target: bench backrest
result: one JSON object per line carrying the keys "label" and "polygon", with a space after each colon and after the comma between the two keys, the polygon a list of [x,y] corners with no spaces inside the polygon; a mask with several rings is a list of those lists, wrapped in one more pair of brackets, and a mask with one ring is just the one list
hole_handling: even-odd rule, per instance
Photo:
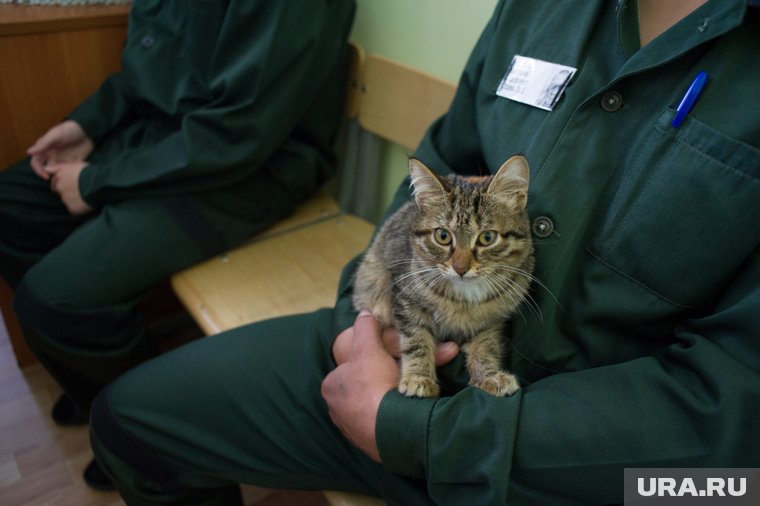
{"label": "bench backrest", "polygon": [[416,148],[429,125],[436,119],[447,111],[456,89],[455,84],[381,56],[371,54],[366,60],[360,75],[358,121],[362,128],[382,138],[398,144],[410,150]]}

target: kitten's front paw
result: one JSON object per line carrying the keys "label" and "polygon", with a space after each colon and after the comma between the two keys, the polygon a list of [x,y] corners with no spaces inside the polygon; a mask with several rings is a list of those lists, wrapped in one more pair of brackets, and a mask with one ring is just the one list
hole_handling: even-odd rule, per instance
{"label": "kitten's front paw", "polygon": [[508,396],[514,394],[520,387],[517,378],[513,375],[499,370],[498,372],[486,377],[480,381],[471,381],[471,385],[479,388],[492,395],[499,397]]}
{"label": "kitten's front paw", "polygon": [[416,375],[402,378],[398,388],[399,392],[409,397],[438,397],[440,392],[439,386],[433,379],[423,376]]}

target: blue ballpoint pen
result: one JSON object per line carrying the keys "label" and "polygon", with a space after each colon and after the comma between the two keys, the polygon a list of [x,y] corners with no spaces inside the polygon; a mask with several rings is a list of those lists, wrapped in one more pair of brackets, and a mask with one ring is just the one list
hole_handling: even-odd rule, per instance
{"label": "blue ballpoint pen", "polygon": [[678,128],[682,123],[687,115],[691,110],[693,106],[703,89],[708,78],[708,74],[702,70],[696,77],[684,95],[676,110],[676,114],[671,124],[673,127]]}

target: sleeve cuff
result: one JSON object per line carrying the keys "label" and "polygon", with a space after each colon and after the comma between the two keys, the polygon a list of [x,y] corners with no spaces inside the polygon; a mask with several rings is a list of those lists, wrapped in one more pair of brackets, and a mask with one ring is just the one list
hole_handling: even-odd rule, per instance
{"label": "sleeve cuff", "polygon": [[93,192],[93,186],[96,169],[92,164],[88,164],[82,171],[79,176],[79,180],[78,180],[80,195],[86,203],[93,207],[99,207],[103,204],[98,200]]}
{"label": "sleeve cuff", "polygon": [[101,118],[101,120],[91,114],[88,114],[83,110],[87,108],[83,105],[82,105],[70,113],[65,119],[72,120],[78,124],[87,135],[97,145],[103,136],[102,132],[106,129]]}
{"label": "sleeve cuff", "polygon": [[376,437],[378,448],[383,466],[391,472],[415,478],[426,478],[428,426],[432,411],[438,399],[432,398],[419,399],[406,397],[394,389],[386,394],[380,404],[377,420],[376,431]]}

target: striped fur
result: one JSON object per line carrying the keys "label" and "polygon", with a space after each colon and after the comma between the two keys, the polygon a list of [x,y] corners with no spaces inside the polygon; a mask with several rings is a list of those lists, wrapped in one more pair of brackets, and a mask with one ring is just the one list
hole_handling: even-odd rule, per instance
{"label": "striped fur", "polygon": [[401,336],[401,376],[399,391],[407,396],[434,397],[439,395],[434,362],[435,340],[457,342],[464,350],[471,384],[497,396],[510,395],[519,388],[517,378],[501,369],[503,330],[506,321],[526,298],[532,278],[533,250],[526,207],[529,173],[526,160],[518,156],[509,159],[494,176],[485,177],[437,176],[417,159],[410,160],[414,200],[409,202],[388,218],[370,246],[357,272],[354,288],[354,304],[357,310],[368,309],[386,326],[396,326]]}

